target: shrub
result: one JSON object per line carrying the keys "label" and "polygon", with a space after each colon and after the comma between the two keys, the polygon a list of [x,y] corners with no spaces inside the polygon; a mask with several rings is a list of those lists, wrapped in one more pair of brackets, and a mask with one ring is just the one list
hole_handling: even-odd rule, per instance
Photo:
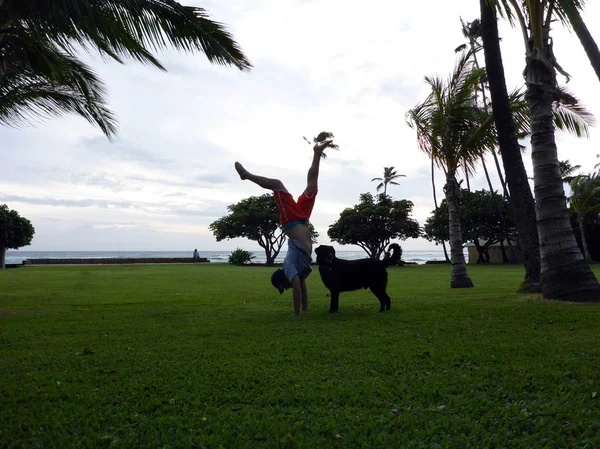
{"label": "shrub", "polygon": [[244,250],[240,248],[235,249],[229,257],[228,262],[230,264],[238,266],[242,266],[252,262],[250,261],[256,257],[249,251]]}

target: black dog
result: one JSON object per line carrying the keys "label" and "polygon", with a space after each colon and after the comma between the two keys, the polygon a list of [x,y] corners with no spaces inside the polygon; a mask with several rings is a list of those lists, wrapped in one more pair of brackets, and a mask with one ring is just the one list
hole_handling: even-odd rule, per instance
{"label": "black dog", "polygon": [[333,246],[320,245],[315,250],[321,278],[325,286],[330,290],[331,296],[329,312],[337,312],[339,308],[339,296],[341,292],[370,288],[380,302],[380,312],[390,309],[391,300],[386,291],[388,275],[386,267],[398,264],[401,256],[401,249],[399,245],[394,243],[387,249],[393,253],[382,260],[369,258],[354,260],[346,260],[337,258]]}

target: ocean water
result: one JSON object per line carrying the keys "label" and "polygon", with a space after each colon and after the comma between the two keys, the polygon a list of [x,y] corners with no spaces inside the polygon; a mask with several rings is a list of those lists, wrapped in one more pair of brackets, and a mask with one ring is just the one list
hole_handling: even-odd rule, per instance
{"label": "ocean water", "polygon": [[[75,258],[171,258],[192,257],[192,251],[35,251],[9,250],[6,254],[6,264],[20,264],[27,259]],[[423,264],[427,261],[434,260],[444,260],[443,249],[438,250],[422,251],[403,251],[402,261]],[[199,251],[200,257],[209,259],[211,263],[227,263],[228,258],[232,251]],[[336,252],[338,257],[351,260],[367,257],[365,251],[344,251],[340,250]],[[264,251],[253,251],[254,257],[253,262],[258,263],[265,263],[266,259]],[[276,259],[276,262],[282,262],[287,252],[282,250]],[[315,259],[314,253],[312,258]]]}

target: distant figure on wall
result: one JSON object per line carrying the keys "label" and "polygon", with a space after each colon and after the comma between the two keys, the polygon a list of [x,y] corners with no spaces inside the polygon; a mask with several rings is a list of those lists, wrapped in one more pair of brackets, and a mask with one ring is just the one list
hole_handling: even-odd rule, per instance
{"label": "distant figure on wall", "polygon": [[196,249],[194,249],[193,255],[193,259],[194,263],[199,262],[200,257],[199,256],[198,250]]}

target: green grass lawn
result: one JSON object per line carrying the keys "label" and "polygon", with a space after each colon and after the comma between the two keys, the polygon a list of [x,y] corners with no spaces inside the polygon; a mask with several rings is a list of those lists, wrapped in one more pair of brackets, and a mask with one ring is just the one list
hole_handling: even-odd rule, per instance
{"label": "green grass lawn", "polygon": [[310,312],[293,317],[291,292],[279,296],[269,283],[271,269],[210,264],[24,268],[0,271],[0,447],[258,448],[600,448],[600,306],[546,302],[537,297],[514,294],[524,274],[521,266],[468,266],[476,288],[460,290],[449,289],[449,266],[416,266],[389,269],[392,311],[378,314],[379,303],[368,290],[342,294],[339,314],[328,314],[329,298],[316,270],[309,278]]}

